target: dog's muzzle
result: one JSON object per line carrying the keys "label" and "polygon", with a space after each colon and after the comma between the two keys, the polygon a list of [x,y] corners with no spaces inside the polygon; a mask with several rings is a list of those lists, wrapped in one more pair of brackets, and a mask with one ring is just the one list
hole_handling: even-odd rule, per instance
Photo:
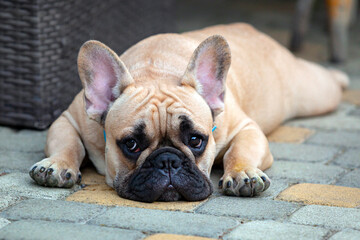
{"label": "dog's muzzle", "polygon": [[176,201],[182,199],[193,201],[201,200],[207,198],[212,192],[212,186],[209,179],[200,171],[196,165],[185,156],[182,152],[175,148],[171,147],[164,147],[154,151],[153,153],[149,155],[141,167],[138,168],[129,178],[124,181],[127,186],[124,186],[126,190],[125,191],[120,187],[116,188],[120,196],[134,200],[147,202],[160,201]]}

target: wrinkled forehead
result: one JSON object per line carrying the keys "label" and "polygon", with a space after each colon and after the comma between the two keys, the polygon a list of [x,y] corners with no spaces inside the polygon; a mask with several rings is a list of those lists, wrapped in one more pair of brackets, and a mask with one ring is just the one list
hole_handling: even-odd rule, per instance
{"label": "wrinkled forehead", "polygon": [[110,122],[112,126],[105,126],[114,128],[109,131],[118,131],[119,127],[123,128],[132,127],[139,125],[144,125],[148,128],[159,130],[161,135],[165,135],[179,127],[182,122],[187,122],[191,123],[193,127],[207,133],[212,126],[212,117],[210,109],[204,100],[193,88],[185,86],[169,86],[163,85],[156,87],[132,87],[126,90],[115,102],[111,108],[106,119],[106,123]]}

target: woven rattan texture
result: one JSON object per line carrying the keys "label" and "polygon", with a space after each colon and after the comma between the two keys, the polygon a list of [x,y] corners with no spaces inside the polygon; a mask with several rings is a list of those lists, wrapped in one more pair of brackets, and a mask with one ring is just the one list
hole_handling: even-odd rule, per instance
{"label": "woven rattan texture", "polygon": [[130,46],[140,40],[155,33],[175,31],[173,16],[173,0],[60,0],[0,0],[0,123],[8,125],[44,129],[65,110],[82,87],[77,72],[76,59],[79,48],[86,41],[90,39],[100,40],[120,54]]}

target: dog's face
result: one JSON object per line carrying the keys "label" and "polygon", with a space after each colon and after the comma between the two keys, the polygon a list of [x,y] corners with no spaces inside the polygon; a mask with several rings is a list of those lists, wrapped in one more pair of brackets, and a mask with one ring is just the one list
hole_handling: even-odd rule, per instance
{"label": "dog's face", "polygon": [[223,110],[224,84],[225,78],[230,62],[230,53],[227,43],[222,37],[214,36],[202,42],[194,53],[183,77],[179,79],[178,84],[163,84],[156,80],[150,84],[140,84],[133,78],[117,55],[104,45],[98,42],[92,41],[85,43],[80,51],[78,60],[79,72],[85,91],[85,100],[86,110],[89,117],[103,124],[106,131],[106,155],[107,177],[113,180],[113,186],[121,197],[139,201],[152,202],[157,200],[162,201],[175,201],[181,199],[195,201],[207,198],[212,192],[212,185],[209,178],[211,169],[215,155],[215,143],[212,133],[214,117]]}

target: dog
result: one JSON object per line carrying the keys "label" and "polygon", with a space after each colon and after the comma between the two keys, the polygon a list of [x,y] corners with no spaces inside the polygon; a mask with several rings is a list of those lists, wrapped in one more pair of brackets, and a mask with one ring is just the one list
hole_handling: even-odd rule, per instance
{"label": "dog", "polygon": [[209,179],[212,166],[216,162],[223,161],[224,173],[218,185],[224,194],[246,197],[254,196],[266,190],[270,185],[270,179],[263,171],[271,166],[273,161],[266,135],[288,119],[322,114],[335,110],[341,100],[342,90],[348,83],[347,75],[339,71],[324,68],[316,64],[295,57],[286,49],[270,38],[247,24],[239,23],[228,25],[220,25],[181,34],[159,34],[142,40],[119,56],[102,43],[92,40],[84,43],[78,54],[78,70],[83,88],[65,112],[53,123],[48,132],[45,152],[47,157],[30,168],[30,175],[38,185],[53,187],[70,187],[81,181],[80,167],[86,153],[100,174],[106,175],[106,183],[115,189],[120,197],[144,202],[185,200],[196,201],[205,199],[213,193],[213,187]]}

